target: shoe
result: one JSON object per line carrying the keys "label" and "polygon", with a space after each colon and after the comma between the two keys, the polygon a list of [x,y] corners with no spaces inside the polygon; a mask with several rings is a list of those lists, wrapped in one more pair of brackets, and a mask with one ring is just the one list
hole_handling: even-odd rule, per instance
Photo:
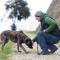
{"label": "shoe", "polygon": [[41,53],[38,53],[38,55],[47,55],[51,54],[49,51],[47,52],[42,51]]}
{"label": "shoe", "polygon": [[59,49],[55,46],[56,47],[52,48],[51,52],[52,54]]}

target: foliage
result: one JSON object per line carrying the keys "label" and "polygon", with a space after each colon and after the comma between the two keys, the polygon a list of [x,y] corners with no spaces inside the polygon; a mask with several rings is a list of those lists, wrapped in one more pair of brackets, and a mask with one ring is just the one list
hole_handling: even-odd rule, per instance
{"label": "foliage", "polygon": [[28,3],[26,1],[22,0],[10,0],[12,1],[7,1],[5,5],[6,6],[6,10],[12,9],[11,10],[11,14],[10,12],[9,18],[18,18],[16,19],[21,20],[23,17],[25,19],[29,17],[30,16],[30,12],[28,6],[27,8]]}

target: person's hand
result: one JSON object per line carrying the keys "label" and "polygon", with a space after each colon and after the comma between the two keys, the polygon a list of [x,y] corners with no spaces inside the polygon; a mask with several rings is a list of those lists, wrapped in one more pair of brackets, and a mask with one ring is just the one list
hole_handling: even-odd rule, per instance
{"label": "person's hand", "polygon": [[43,30],[43,32],[46,32],[46,30]]}

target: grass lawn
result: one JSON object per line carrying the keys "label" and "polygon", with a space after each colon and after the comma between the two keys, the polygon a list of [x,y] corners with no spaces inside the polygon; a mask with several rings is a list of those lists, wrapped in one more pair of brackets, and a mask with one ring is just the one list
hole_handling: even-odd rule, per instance
{"label": "grass lawn", "polygon": [[32,37],[30,38],[34,38],[35,34],[35,32],[26,32],[27,36]]}
{"label": "grass lawn", "polygon": [[7,60],[7,59],[9,55],[12,51],[13,43],[11,42],[9,42],[5,45],[4,50],[1,50],[1,44],[0,47],[0,60]]}

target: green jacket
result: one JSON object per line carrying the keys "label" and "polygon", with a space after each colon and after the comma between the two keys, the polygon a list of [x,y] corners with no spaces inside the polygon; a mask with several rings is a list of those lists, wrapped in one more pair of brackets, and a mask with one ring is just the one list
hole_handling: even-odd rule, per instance
{"label": "green jacket", "polygon": [[50,32],[54,30],[54,29],[57,25],[55,20],[46,14],[44,14],[43,19],[44,21],[40,23],[43,23],[45,25],[40,27],[44,28],[43,29],[41,29],[47,31],[45,32]]}

